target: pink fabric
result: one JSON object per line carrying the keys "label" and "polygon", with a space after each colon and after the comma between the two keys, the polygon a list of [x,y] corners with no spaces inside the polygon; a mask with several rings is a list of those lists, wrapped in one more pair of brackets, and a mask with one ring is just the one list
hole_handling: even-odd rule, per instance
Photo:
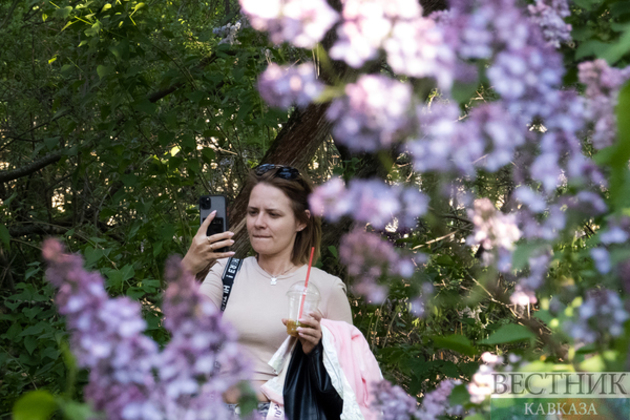
{"label": "pink fabric", "polygon": [[343,321],[335,321],[327,319],[321,319],[321,325],[327,328],[332,334],[337,355],[340,365],[348,381],[356,394],[357,402],[366,420],[377,418],[377,414],[369,409],[371,399],[372,389],[374,382],[381,381],[382,377],[380,369],[376,360],[370,349],[368,344],[362,333],[354,326]]}

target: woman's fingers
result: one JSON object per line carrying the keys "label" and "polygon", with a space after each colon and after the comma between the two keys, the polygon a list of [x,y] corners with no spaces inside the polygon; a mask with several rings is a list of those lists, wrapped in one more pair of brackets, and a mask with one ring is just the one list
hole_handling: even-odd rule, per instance
{"label": "woman's fingers", "polygon": [[200,226],[196,234],[194,235],[197,237],[202,236],[206,236],[207,231],[210,224],[214,218],[216,214],[216,210],[209,214]]}
{"label": "woman's fingers", "polygon": [[209,238],[208,242],[212,245],[209,247],[209,251],[212,252],[217,253],[218,250],[224,247],[229,247],[229,246],[233,245],[234,241],[231,239],[227,239],[219,241],[214,241],[211,239],[217,235],[213,235],[207,238]]}

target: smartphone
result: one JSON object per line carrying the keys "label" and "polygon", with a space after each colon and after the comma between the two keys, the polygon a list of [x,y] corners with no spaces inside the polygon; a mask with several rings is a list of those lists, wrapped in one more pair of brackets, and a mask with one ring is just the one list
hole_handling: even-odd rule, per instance
{"label": "smartphone", "polygon": [[[215,234],[224,232],[228,230],[227,205],[227,198],[222,195],[207,195],[205,196],[201,196],[199,200],[200,216],[200,224],[202,224],[209,215],[212,212],[216,210],[217,212],[214,218],[208,227],[206,235],[210,236]],[[224,247],[215,251],[217,252],[228,252],[228,247]]]}

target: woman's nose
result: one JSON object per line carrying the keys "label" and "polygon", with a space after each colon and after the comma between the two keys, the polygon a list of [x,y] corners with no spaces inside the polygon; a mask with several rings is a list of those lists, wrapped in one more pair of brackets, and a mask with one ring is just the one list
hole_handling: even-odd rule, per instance
{"label": "woman's nose", "polygon": [[262,228],[265,227],[265,222],[264,215],[261,213],[260,213],[256,216],[254,225],[258,228]]}

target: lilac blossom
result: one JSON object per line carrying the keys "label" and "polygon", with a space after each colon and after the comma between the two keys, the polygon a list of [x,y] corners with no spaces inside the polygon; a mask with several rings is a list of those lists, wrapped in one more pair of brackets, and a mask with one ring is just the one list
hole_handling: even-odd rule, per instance
{"label": "lilac blossom", "polygon": [[629,238],[628,232],[621,227],[617,224],[613,223],[609,223],[608,228],[600,233],[600,241],[604,244],[608,245],[613,244],[622,244],[626,242]]}
{"label": "lilac blossom", "polygon": [[338,39],[329,52],[333,59],[343,60],[352,67],[359,68],[367,61],[376,58],[379,50],[391,32],[393,27],[397,21],[412,21],[421,17],[421,9],[419,3],[413,0],[396,0],[388,2],[377,0],[345,0],[342,13],[343,23],[337,28]]}
{"label": "lilac blossom", "polygon": [[249,0],[240,0],[242,10],[247,16],[253,28],[259,31],[267,31],[272,42],[278,44],[287,41],[298,47],[305,48],[312,48],[322,39],[325,34],[338,20],[340,16],[328,4],[325,0],[273,0],[269,1]]}
{"label": "lilac blossom", "polygon": [[417,410],[417,403],[416,399],[409,395],[400,387],[396,385],[393,386],[388,380],[374,383],[372,392],[374,396],[374,399],[370,406],[372,410],[381,413],[380,419],[385,420],[408,420],[415,417]]}
{"label": "lilac blossom", "polygon": [[455,57],[451,48],[444,43],[442,29],[431,19],[419,17],[412,20],[401,20],[395,23],[392,29],[391,35],[384,43],[384,48],[387,53],[387,62],[395,72],[414,77],[434,77],[438,82],[439,88],[449,91],[453,82],[453,72]]}
{"label": "lilac blossom", "polygon": [[580,82],[586,85],[585,95],[587,102],[587,118],[594,123],[594,128],[591,141],[596,149],[600,149],[612,145],[616,137],[617,127],[616,118],[614,112],[620,87],[630,78],[630,66],[623,69],[611,68],[602,58],[594,61],[580,63],[578,66]]}
{"label": "lilac blossom", "polygon": [[605,248],[599,247],[590,249],[590,254],[595,264],[596,269],[602,274],[606,274],[610,272],[611,268],[610,254]]}
{"label": "lilac blossom", "polygon": [[540,213],[544,212],[547,207],[547,203],[544,197],[530,188],[526,186],[521,186],[516,188],[514,192],[514,197],[520,202],[524,205],[528,207],[533,213]]}
{"label": "lilac blossom", "polygon": [[327,118],[334,123],[332,133],[335,140],[341,142],[353,151],[372,151],[389,147],[401,138],[404,133],[408,129],[412,97],[412,90],[409,84],[378,75],[362,75],[356,83],[348,84],[345,89],[346,95],[333,101],[327,112]]}
{"label": "lilac blossom", "polygon": [[385,240],[376,233],[370,233],[358,228],[342,237],[339,252],[341,261],[347,268],[349,275],[358,279],[357,283],[353,286],[353,290],[358,294],[366,296],[374,303],[380,303],[385,299],[387,292],[387,287],[377,284],[378,278],[385,274],[393,276],[411,277],[415,269],[413,263],[409,257],[403,257],[398,254],[391,243]]}
{"label": "lilac blossom", "polygon": [[578,316],[571,321],[564,324],[565,329],[576,342],[588,344],[602,339],[606,333],[614,337],[620,336],[623,331],[623,324],[629,317],[618,294],[613,291],[605,289],[592,289],[587,291],[586,298],[578,310]]}
{"label": "lilac blossom", "polygon": [[462,125],[458,123],[459,111],[457,105],[450,103],[448,104],[439,104],[429,107],[419,107],[417,111],[417,117],[420,128],[421,136],[406,143],[406,147],[412,158],[414,169],[419,172],[433,171],[448,172],[454,172],[459,174],[474,175],[475,171],[474,163],[482,157],[485,146],[480,138],[468,135]]}
{"label": "lilac blossom", "polygon": [[502,271],[507,271],[510,267],[509,257],[514,248],[514,244],[521,236],[521,232],[517,226],[516,219],[514,214],[504,214],[497,210],[490,200],[485,198],[475,200],[474,205],[474,209],[468,211],[468,215],[472,222],[474,227],[473,234],[467,238],[467,243],[471,245],[479,245],[486,251],[483,255],[485,265],[493,263],[496,259],[497,254],[503,262],[499,268]]}
{"label": "lilac blossom", "polygon": [[396,218],[399,227],[404,229],[416,227],[417,218],[425,214],[428,208],[428,197],[423,193],[412,187],[391,186],[380,180],[353,180],[347,189],[340,178],[333,178],[324,184],[316,188],[309,198],[310,208],[316,214],[321,215],[333,222],[345,215],[352,215],[355,220],[370,223],[375,229],[382,229]]}
{"label": "lilac blossom", "polygon": [[503,364],[504,358],[489,352],[485,352],[481,355],[481,359],[484,364],[480,365],[479,369],[472,377],[470,382],[466,386],[470,396],[470,401],[475,404],[480,404],[494,392],[494,374],[499,366]]}
{"label": "lilac blossom", "polygon": [[[130,404],[138,404],[148,408],[147,413],[159,410],[151,400],[151,395],[155,386],[155,381],[151,371],[158,351],[156,343],[142,334],[146,324],[142,317],[140,305],[126,297],[109,299],[103,285],[103,279],[99,274],[86,272],[83,268],[83,259],[78,255],[63,254],[63,247],[57,240],[49,239],[43,243],[43,254],[48,263],[47,279],[59,289],[55,300],[61,314],[66,316],[68,329],[71,333],[71,349],[76,356],[79,367],[90,369],[90,383],[85,389],[85,398],[92,403],[95,410],[105,412],[110,419],[123,419],[123,409]],[[145,418],[143,414],[135,418]]]}
{"label": "lilac blossom", "polygon": [[318,80],[312,63],[308,63],[302,64],[296,67],[282,67],[272,62],[265,71],[259,76],[258,85],[258,89],[262,98],[269,104],[277,108],[287,109],[294,104],[299,107],[305,107],[320,95],[323,91],[324,85]]}
{"label": "lilac blossom", "polygon": [[551,259],[551,254],[549,250],[537,253],[539,254],[528,258],[529,268],[529,275],[520,279],[517,283],[514,291],[510,297],[511,303],[515,305],[526,306],[537,303],[537,299],[535,295],[536,290],[540,288],[544,282]]}
{"label": "lilac blossom", "polygon": [[421,407],[414,416],[420,420],[436,420],[447,413],[461,408],[461,406],[457,406],[451,407],[448,399],[454,387],[461,384],[461,381],[457,380],[443,380],[437,385],[436,389],[426,394],[422,401]]}
{"label": "lilac blossom", "polygon": [[[204,300],[193,277],[180,268],[178,261],[171,261],[165,274],[170,284],[165,296],[165,325],[173,334],[172,340],[160,354],[155,342],[143,334],[146,324],[142,317],[140,304],[125,297],[112,299],[107,296],[101,275],[86,272],[82,266],[83,262],[81,256],[64,254],[62,245],[53,238],[44,242],[43,254],[48,263],[47,278],[58,290],[56,301],[60,313],[65,315],[71,336],[71,347],[80,367],[89,369],[89,383],[85,389],[85,397],[96,411],[103,411],[108,419],[143,420],[158,420],[166,418],[195,419],[226,419],[230,417],[221,399],[222,393],[237,382],[235,378],[247,375],[240,362],[243,358],[237,353],[234,333],[221,324],[220,315],[211,303]],[[219,363],[229,374],[219,376],[215,363]]]}
{"label": "lilac blossom", "polygon": [[528,5],[528,9],[532,20],[541,27],[542,32],[545,39],[549,44],[557,48],[559,47],[561,43],[566,43],[571,41],[571,36],[570,34],[572,27],[564,21],[564,18],[570,16],[570,12],[567,0],[536,0],[535,5]]}
{"label": "lilac blossom", "polygon": [[419,318],[423,318],[424,317],[429,300],[432,295],[433,291],[433,286],[429,283],[425,283],[422,287],[422,294],[410,300],[410,305],[409,309],[411,313],[415,316]]}

